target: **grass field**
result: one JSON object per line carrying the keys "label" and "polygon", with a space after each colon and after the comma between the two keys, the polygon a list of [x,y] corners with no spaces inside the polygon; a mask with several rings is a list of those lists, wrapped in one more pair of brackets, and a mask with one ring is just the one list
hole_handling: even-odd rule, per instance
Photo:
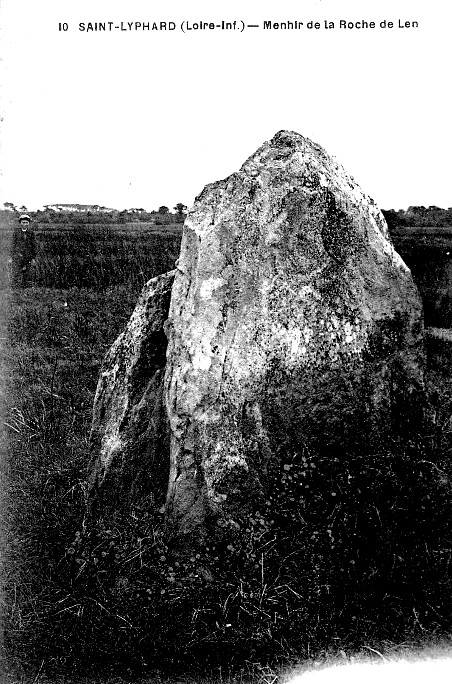
{"label": "grass field", "polygon": [[[68,673],[103,670],[103,679],[85,676],[84,682],[165,681],[176,668],[191,668],[199,655],[208,660],[218,682],[251,680],[274,684],[278,664],[298,659],[366,649],[389,650],[402,643],[420,644],[452,633],[452,468],[450,462],[452,419],[452,390],[447,362],[430,368],[428,379],[431,389],[432,433],[423,438],[413,435],[412,444],[397,445],[398,453],[374,455],[373,469],[384,463],[376,479],[364,461],[362,480],[367,497],[351,521],[350,508],[357,501],[326,507],[318,497],[305,547],[286,550],[289,570],[264,568],[263,544],[251,548],[254,575],[240,575],[240,567],[248,568],[250,558],[233,557],[222,586],[198,596],[195,580],[179,580],[175,570],[161,578],[155,554],[158,544],[141,553],[143,521],[135,521],[127,531],[107,530],[89,558],[77,558],[77,541],[83,511],[92,403],[102,357],[124,326],[146,279],[172,268],[178,252],[180,228],[92,226],[76,232],[69,227],[36,230],[38,252],[29,287],[11,292],[8,280],[8,251],[12,228],[12,216],[1,217],[1,350],[4,475],[7,479],[2,502],[6,561],[3,573],[5,644],[11,671],[9,682],[73,681]],[[353,534],[362,564],[338,577],[338,567],[352,556],[345,539]],[[383,482],[389,472],[395,481],[391,502],[382,501]],[[327,464],[329,483],[340,488],[345,464],[335,470]],[[296,492],[296,471],[281,477]],[[315,578],[301,571],[315,559],[317,570]],[[378,580],[383,558],[388,586]],[[322,482],[319,474],[309,473],[314,486]],[[264,560],[270,562],[278,556],[276,547]],[[150,666],[154,679],[144,678],[143,672]],[[340,539],[331,544],[331,529]],[[227,674],[229,664],[234,666],[236,675]],[[373,553],[379,543],[383,552]],[[413,517],[406,519],[411,505]]]}
{"label": "grass field", "polygon": [[[1,246],[1,298],[3,421],[8,436],[3,445],[8,453],[2,467],[8,471],[8,514],[4,534],[7,569],[3,574],[7,607],[5,611],[6,645],[25,667],[40,657],[34,650],[38,640],[47,653],[53,638],[52,617],[68,610],[69,578],[61,573],[61,561],[80,524],[83,501],[83,482],[87,469],[89,451],[88,442],[93,398],[102,357],[127,322],[143,284],[151,277],[172,268],[179,249],[180,227],[156,231],[154,227],[125,228],[84,227],[83,231],[36,227],[37,258],[30,272],[31,286],[21,290],[9,291],[8,262],[13,224],[12,217],[5,212],[0,230]],[[66,643],[58,633],[54,659],[59,660],[70,650],[70,634]],[[45,624],[44,635],[36,639],[39,626]]]}

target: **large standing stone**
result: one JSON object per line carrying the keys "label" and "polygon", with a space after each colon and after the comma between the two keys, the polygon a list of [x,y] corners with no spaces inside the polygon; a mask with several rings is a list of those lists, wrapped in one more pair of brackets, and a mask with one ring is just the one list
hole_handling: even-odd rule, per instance
{"label": "large standing stone", "polygon": [[410,272],[389,242],[385,220],[373,201],[365,196],[354,180],[321,147],[295,133],[282,131],[250,157],[236,174],[206,187],[187,216],[166,327],[168,342],[164,392],[171,433],[170,468],[167,508],[169,521],[182,538],[202,540],[210,531],[234,529],[266,495],[268,462],[308,451],[313,457],[324,448],[341,447],[398,429],[402,415],[412,410],[413,397],[422,386],[422,306]]}
{"label": "large standing stone", "polygon": [[187,216],[177,270],[148,282],[127,327],[105,358],[96,395],[91,439],[94,456],[89,483],[88,515],[112,517],[123,511],[154,509],[166,500],[168,531],[181,549],[239,530],[243,520],[269,500],[270,474],[281,464],[309,458],[310,465],[353,452],[370,453],[372,446],[399,431],[414,411],[423,380],[422,305],[408,269],[389,243],[386,222],[372,200],[364,195],[352,178],[317,145],[295,133],[281,132],[260,148],[233,176],[206,187]]}

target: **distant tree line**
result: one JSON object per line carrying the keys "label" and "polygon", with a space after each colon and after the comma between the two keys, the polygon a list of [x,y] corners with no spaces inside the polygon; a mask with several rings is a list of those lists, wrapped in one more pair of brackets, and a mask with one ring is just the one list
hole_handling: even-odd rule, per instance
{"label": "distant tree line", "polygon": [[[77,205],[78,210],[71,210],[70,205],[66,208],[57,209],[55,205],[50,205],[41,210],[34,212],[28,212],[34,220],[41,223],[64,224],[123,224],[134,222],[153,223],[157,225],[167,225],[184,222],[187,209],[187,205],[178,202],[173,208],[173,212],[165,205],[160,206],[158,210],[148,211],[142,208],[135,208],[125,209],[121,211],[108,209],[104,207]],[[432,205],[428,207],[422,206],[411,206],[406,210],[382,210],[390,230],[398,227],[445,226],[452,226],[452,207],[445,209]],[[11,203],[4,202],[5,208],[19,212],[27,212],[26,206],[18,207]]]}
{"label": "distant tree line", "polygon": [[390,230],[399,227],[419,227],[423,226],[428,227],[452,226],[452,207],[446,209],[431,205],[430,207],[420,206],[411,206],[406,210],[382,210]]}
{"label": "distant tree line", "polygon": [[157,210],[148,211],[142,208],[125,209],[121,211],[108,209],[104,207],[86,207],[78,204],[79,209],[64,208],[54,208],[58,206],[46,206],[43,210],[29,211],[25,206],[17,207],[13,203],[5,202],[4,207],[19,213],[27,212],[35,222],[51,224],[70,224],[74,225],[95,224],[124,224],[132,222],[153,223],[157,225],[166,225],[184,222],[187,208],[185,204],[179,203],[173,208],[175,212],[170,212],[169,208],[163,205]]}

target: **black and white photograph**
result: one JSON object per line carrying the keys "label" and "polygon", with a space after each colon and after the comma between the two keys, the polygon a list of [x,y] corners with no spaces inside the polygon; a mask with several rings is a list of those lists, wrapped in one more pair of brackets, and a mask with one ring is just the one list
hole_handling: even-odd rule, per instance
{"label": "black and white photograph", "polygon": [[149,3],[144,0],[0,0],[0,684],[358,684],[452,682],[452,111],[450,87],[452,8],[438,0],[307,0]]}

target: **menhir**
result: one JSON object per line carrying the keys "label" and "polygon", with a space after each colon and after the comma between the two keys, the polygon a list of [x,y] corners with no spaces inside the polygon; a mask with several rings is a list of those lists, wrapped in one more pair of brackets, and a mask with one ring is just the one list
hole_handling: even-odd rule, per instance
{"label": "menhir", "polygon": [[[328,452],[339,454],[355,448],[363,449],[401,429],[416,412],[423,385],[422,305],[409,270],[390,244],[386,224],[376,205],[322,148],[296,133],[282,131],[265,144],[232,176],[204,188],[185,221],[181,250],[172,287],[172,273],[150,282],[139,304],[141,323],[136,327],[137,313],[106,359],[96,399],[93,428],[95,448],[91,496],[117,501],[117,507],[166,499],[166,515],[170,528],[182,539],[202,539],[234,529],[268,498],[269,472],[290,455],[291,461]],[[134,420],[140,426],[134,437]],[[148,360],[158,356],[155,366]]]}

